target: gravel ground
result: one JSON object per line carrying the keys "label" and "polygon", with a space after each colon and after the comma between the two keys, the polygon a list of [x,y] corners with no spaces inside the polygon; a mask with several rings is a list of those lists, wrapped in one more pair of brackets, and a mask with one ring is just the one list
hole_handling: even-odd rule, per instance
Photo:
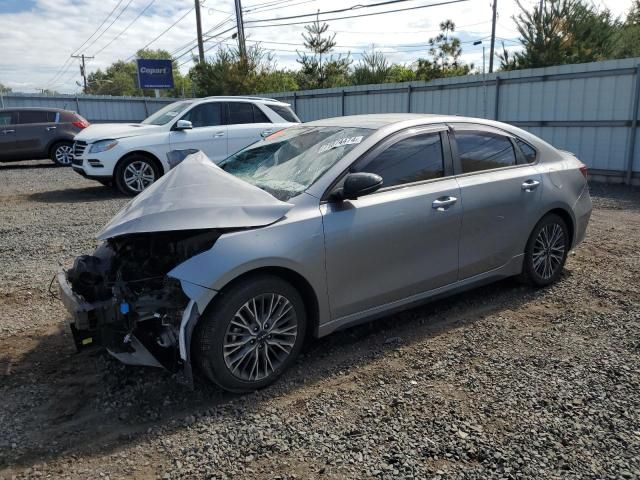
{"label": "gravel ground", "polygon": [[49,298],[48,286],[58,266],[94,248],[93,234],[127,201],[113,191],[83,179],[66,169],[50,168],[46,161],[0,166],[0,479],[21,478],[262,478],[277,479],[393,478],[474,479],[499,478],[640,478],[640,190],[593,185],[594,211],[586,242],[569,258],[562,281],[550,288],[536,291],[508,280],[309,343],[297,365],[271,388],[245,396],[230,395],[200,382],[193,392],[183,390],[170,375],[159,370],[124,367],[100,352],[75,353],[65,325],[66,315],[57,301]]}

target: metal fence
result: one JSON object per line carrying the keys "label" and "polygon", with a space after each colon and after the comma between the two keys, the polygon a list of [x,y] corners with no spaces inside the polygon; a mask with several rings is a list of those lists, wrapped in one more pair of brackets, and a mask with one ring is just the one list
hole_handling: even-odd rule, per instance
{"label": "metal fence", "polygon": [[116,122],[139,122],[165,105],[177,100],[172,98],[128,97],[119,97],[95,95],[46,95],[32,94],[6,93],[0,96],[0,108],[40,107],[49,108],[60,108],[75,111],[93,123]]}
{"label": "metal fence", "polygon": [[640,148],[636,134],[638,126],[638,103],[640,99],[640,58],[533,69],[442,79],[429,82],[372,85],[270,94],[265,95],[291,103],[303,121],[307,121],[335,116],[371,113],[398,112],[430,113],[471,116],[495,119],[521,127],[545,139],[555,146],[573,152],[590,167],[592,175],[618,181],[640,183]]}
{"label": "metal fence", "polygon": [[[345,115],[388,112],[404,112],[450,114],[490,118],[513,124],[528,130],[562,149],[572,151],[588,165],[593,175],[617,181],[640,183],[640,147],[637,136],[640,95],[640,58],[516,71],[442,79],[429,82],[371,85],[294,92],[276,93],[264,95],[290,102],[303,121]],[[39,106],[65,108],[77,111],[91,122],[124,122],[139,121],[175,99],[159,98],[60,95],[56,96],[12,94],[0,98],[0,106],[9,107]]]}

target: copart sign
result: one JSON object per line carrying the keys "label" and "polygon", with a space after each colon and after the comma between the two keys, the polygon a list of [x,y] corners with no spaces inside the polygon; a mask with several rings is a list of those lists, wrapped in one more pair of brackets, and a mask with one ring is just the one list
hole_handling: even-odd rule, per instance
{"label": "copart sign", "polygon": [[153,89],[174,88],[172,60],[142,59],[137,59],[137,72],[139,88],[144,89]]}

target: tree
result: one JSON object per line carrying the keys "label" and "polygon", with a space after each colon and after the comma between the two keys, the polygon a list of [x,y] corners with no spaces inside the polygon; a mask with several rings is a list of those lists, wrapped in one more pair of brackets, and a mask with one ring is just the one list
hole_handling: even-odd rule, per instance
{"label": "tree", "polygon": [[298,86],[295,80],[295,74],[287,70],[281,70],[277,69],[273,56],[269,54],[257,43],[248,47],[246,57],[242,58],[237,48],[226,48],[218,50],[214,57],[201,64],[197,64],[190,70],[189,75],[193,83],[196,96],[223,95],[242,95],[278,91],[297,90]]}
{"label": "tree", "polygon": [[304,27],[306,32],[302,34],[305,47],[313,53],[299,53],[297,61],[301,66],[298,76],[298,84],[304,89],[323,88],[341,86],[349,84],[349,70],[352,62],[348,53],[344,58],[341,54],[336,57],[330,54],[336,44],[335,38],[337,34],[325,35],[330,27],[326,22],[320,23],[318,18],[311,24]]}
{"label": "tree", "polygon": [[556,65],[597,61],[614,57],[616,41],[620,26],[607,9],[599,11],[592,5],[580,0],[547,0],[542,9],[538,6],[529,11],[518,1],[521,13],[514,17],[524,50],[509,55],[504,48],[500,56],[502,69],[509,70],[520,68],[535,68]]}
{"label": "tree", "polygon": [[440,32],[435,38],[430,38],[428,42],[430,58],[419,58],[417,62],[416,75],[419,79],[428,80],[445,77],[465,75],[469,74],[473,68],[472,64],[468,65],[460,60],[462,52],[460,40],[456,37],[449,36],[455,32],[455,24],[450,20],[446,20],[440,23]]}
{"label": "tree", "polygon": [[13,90],[9,87],[4,85],[5,84],[0,83],[0,93],[8,93],[12,91]]}
{"label": "tree", "polygon": [[615,58],[624,58],[640,56],[640,0],[635,0],[624,22],[620,27],[618,35],[616,39],[613,53]]}
{"label": "tree", "polygon": [[[103,71],[99,69],[89,74],[87,78],[87,89],[85,93],[92,94],[122,96],[131,96],[140,95],[137,78],[135,61],[127,62],[119,60],[112,64]],[[173,67],[174,88],[160,90],[161,96],[177,97],[191,93],[190,79],[184,76],[179,71],[175,59],[172,63]],[[136,54],[136,58],[155,59],[171,59],[169,52],[162,50],[141,49]],[[142,91],[144,96],[155,96],[155,92],[149,88]]]}
{"label": "tree", "polygon": [[355,67],[353,71],[352,78],[353,83],[357,85],[383,83],[388,82],[391,73],[392,67],[387,60],[383,53],[372,48],[370,52],[364,52],[361,59]]}

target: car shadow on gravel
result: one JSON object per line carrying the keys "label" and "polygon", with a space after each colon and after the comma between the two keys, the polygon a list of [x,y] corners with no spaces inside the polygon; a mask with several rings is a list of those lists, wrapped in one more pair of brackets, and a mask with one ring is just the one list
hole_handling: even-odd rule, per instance
{"label": "car shadow on gravel", "polygon": [[31,163],[27,164],[21,163],[0,163],[0,172],[4,171],[13,170],[41,169],[50,169],[59,168],[57,165],[50,161],[47,163],[37,163],[35,164]]}
{"label": "car shadow on gravel", "polygon": [[59,190],[55,190],[32,193],[28,196],[29,200],[42,203],[80,203],[100,201],[115,199],[123,199],[127,198],[116,189],[101,185],[87,187]]}
{"label": "car shadow on gravel", "polygon": [[[450,298],[438,301],[308,342],[298,362],[271,387],[248,395],[232,395],[198,379],[194,391],[182,387],[171,374],[157,369],[124,366],[102,352],[92,351],[75,354],[67,328],[36,339],[33,348],[13,363],[6,356],[0,375],[0,410],[5,409],[3,431],[19,433],[9,440],[11,448],[0,452],[0,467],[25,468],[42,461],[51,462],[65,454],[98,455],[117,453],[143,441],[149,435],[157,437],[187,428],[199,418],[246,415],[260,409],[265,402],[289,401],[299,396],[313,395],[317,389],[328,387],[344,372],[363,372],[366,367],[404,347],[436,337],[450,330],[471,324],[485,316],[506,310],[516,310],[525,303],[535,301],[544,291],[527,288],[509,279]],[[26,390],[30,391],[28,405],[18,405]]]}

